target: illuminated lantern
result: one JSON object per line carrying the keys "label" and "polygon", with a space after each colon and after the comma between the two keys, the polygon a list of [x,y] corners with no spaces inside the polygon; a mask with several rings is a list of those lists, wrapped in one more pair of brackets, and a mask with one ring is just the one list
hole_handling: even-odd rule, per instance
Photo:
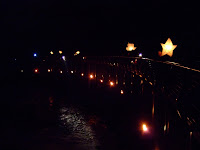
{"label": "illuminated lantern", "polygon": [[48,68],[48,72],[51,72],[50,68],[49,70]]}
{"label": "illuminated lantern", "polygon": [[100,79],[100,82],[103,83],[103,81],[104,80]]}
{"label": "illuminated lantern", "polygon": [[51,52],[49,53],[53,55],[54,54],[52,50]]}
{"label": "illuminated lantern", "polygon": [[162,48],[162,52],[161,56],[167,55],[171,57],[172,57],[173,53],[173,51],[177,46],[178,45],[173,45],[173,44],[170,38],[168,38],[165,44],[161,43]]}
{"label": "illuminated lantern", "polygon": [[83,72],[81,75],[82,76],[84,76]]}
{"label": "illuminated lantern", "polygon": [[133,43],[128,43],[126,49],[128,51],[132,51],[136,49],[136,46],[135,48]]}
{"label": "illuminated lantern", "polygon": [[59,50],[59,54],[62,54],[64,52],[60,51]]}
{"label": "illuminated lantern", "polygon": [[64,72],[60,71],[61,74]]}

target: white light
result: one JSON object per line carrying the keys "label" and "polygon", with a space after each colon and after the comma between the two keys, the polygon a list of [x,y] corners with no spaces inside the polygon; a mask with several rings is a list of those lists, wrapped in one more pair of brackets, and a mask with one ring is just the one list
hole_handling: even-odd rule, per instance
{"label": "white light", "polygon": [[34,57],[37,57],[37,55],[38,54],[34,53]]}
{"label": "white light", "polygon": [[61,74],[64,72],[60,71]]}
{"label": "white light", "polygon": [[142,57],[142,53],[139,53],[139,57]]}
{"label": "white light", "polygon": [[70,72],[73,74],[73,71]]}
{"label": "white light", "polygon": [[66,57],[64,56],[62,56],[62,58],[65,62],[66,61]]}
{"label": "white light", "polygon": [[23,70],[20,71],[23,73]]}
{"label": "white light", "polygon": [[48,72],[51,72],[50,68],[49,70],[48,68]]}

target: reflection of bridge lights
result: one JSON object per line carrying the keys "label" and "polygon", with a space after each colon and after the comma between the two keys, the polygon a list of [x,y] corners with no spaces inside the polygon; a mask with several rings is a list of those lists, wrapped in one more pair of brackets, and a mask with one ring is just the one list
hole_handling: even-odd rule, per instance
{"label": "reflection of bridge lights", "polygon": [[81,76],[84,76],[83,72],[82,74],[81,72]]}
{"label": "reflection of bridge lights", "polygon": [[124,94],[124,92],[125,91],[121,90],[121,94]]}
{"label": "reflection of bridge lights", "polygon": [[62,54],[64,52],[60,51],[59,50],[59,54]]}
{"label": "reflection of bridge lights", "polygon": [[91,80],[92,78],[93,80],[94,76],[92,74],[89,76]]}
{"label": "reflection of bridge lights", "polygon": [[114,84],[111,80],[110,82],[110,86],[114,86]]}

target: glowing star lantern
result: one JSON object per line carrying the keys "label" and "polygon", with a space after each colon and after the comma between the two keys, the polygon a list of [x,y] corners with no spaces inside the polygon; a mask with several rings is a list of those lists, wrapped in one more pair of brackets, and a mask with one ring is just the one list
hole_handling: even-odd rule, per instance
{"label": "glowing star lantern", "polygon": [[126,49],[128,51],[132,51],[136,49],[136,46],[135,48],[133,43],[128,43]]}
{"label": "glowing star lantern", "polygon": [[161,43],[162,48],[162,52],[161,56],[168,55],[169,55],[171,58],[173,54],[173,50],[177,47],[177,45],[173,45],[173,44],[170,38],[168,38],[165,44]]}
{"label": "glowing star lantern", "polygon": [[52,50],[51,52],[49,53],[53,55],[54,54]]}
{"label": "glowing star lantern", "polygon": [[60,51],[59,50],[59,54],[62,54],[64,52]]}

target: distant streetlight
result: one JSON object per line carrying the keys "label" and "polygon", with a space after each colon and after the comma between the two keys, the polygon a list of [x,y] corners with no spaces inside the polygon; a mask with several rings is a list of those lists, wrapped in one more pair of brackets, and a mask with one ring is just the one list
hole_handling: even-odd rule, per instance
{"label": "distant streetlight", "polygon": [[92,74],[89,76],[91,80],[92,78],[93,80],[94,76]]}
{"label": "distant streetlight", "polygon": [[139,53],[139,57],[142,57],[142,53]]}
{"label": "distant streetlight", "polygon": [[38,54],[34,53],[34,57],[37,57],[37,55]]}
{"label": "distant streetlight", "polygon": [[59,54],[62,54],[64,52],[60,51],[59,50]]}
{"label": "distant streetlight", "polygon": [[81,51],[78,51],[73,55],[75,56],[81,53],[79,52]]}
{"label": "distant streetlight", "polygon": [[64,56],[62,56],[62,58],[65,62],[66,61],[66,57]]}
{"label": "distant streetlight", "polygon": [[81,76],[84,76],[84,73],[82,73]]}
{"label": "distant streetlight", "polygon": [[173,51],[177,46],[178,45],[173,45],[173,44],[170,38],[168,38],[165,44],[161,43],[162,48],[162,52],[161,56],[167,55],[171,57],[172,57],[173,53]]}
{"label": "distant streetlight", "polygon": [[111,80],[110,82],[110,86],[114,86],[114,84]]}
{"label": "distant streetlight", "polygon": [[136,49],[136,48],[133,43],[128,43],[126,49],[128,51],[132,51]]}
{"label": "distant streetlight", "polygon": [[121,90],[121,94],[124,94],[124,92],[125,91]]}
{"label": "distant streetlight", "polygon": [[52,56],[54,54],[52,50],[50,53]]}
{"label": "distant streetlight", "polygon": [[142,130],[145,132],[149,131],[148,130],[147,125],[145,124],[142,125]]}

